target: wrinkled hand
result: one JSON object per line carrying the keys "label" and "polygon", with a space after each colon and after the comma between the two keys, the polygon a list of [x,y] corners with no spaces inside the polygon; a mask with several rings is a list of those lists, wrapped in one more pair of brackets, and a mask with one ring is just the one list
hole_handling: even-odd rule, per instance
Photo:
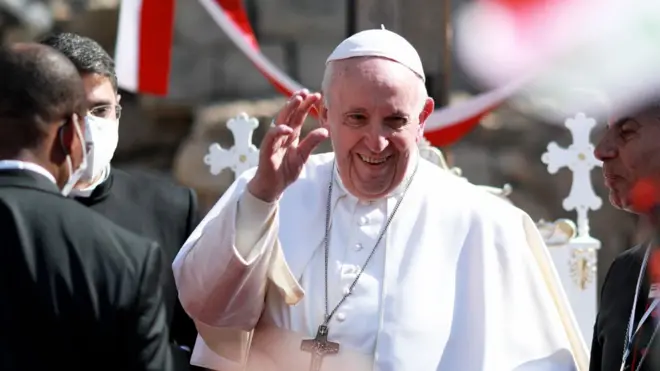
{"label": "wrinkled hand", "polygon": [[294,94],[274,119],[274,125],[266,134],[261,144],[259,156],[259,161],[255,176],[248,184],[248,190],[253,196],[266,202],[273,202],[279,198],[287,187],[298,178],[305,163],[313,151],[323,140],[327,139],[329,135],[326,129],[318,128],[310,132],[304,139],[300,140],[300,134],[303,123],[311,108],[315,106],[321,98],[320,94],[308,92],[304,90]]}

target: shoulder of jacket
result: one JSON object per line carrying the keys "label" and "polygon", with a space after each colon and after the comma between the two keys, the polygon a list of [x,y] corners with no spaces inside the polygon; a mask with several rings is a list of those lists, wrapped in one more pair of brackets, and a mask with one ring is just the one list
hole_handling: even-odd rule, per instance
{"label": "shoulder of jacket", "polygon": [[646,250],[647,244],[643,243],[644,244],[639,244],[625,250],[616,256],[609,268],[608,271],[613,269],[614,267],[622,264],[627,265],[637,262],[641,262],[643,259]]}
{"label": "shoulder of jacket", "polygon": [[190,194],[193,190],[189,187],[183,186],[171,180],[162,178],[148,172],[136,171],[127,171],[113,168],[112,171],[115,172],[113,182],[117,182],[117,186],[138,192],[142,195],[151,194],[151,196],[159,199],[168,204],[175,202],[187,204]]}

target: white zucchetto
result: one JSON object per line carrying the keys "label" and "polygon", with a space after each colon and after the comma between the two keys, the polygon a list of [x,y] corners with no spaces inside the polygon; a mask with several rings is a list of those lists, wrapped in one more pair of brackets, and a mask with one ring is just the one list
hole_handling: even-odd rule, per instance
{"label": "white zucchetto", "polygon": [[425,75],[421,60],[415,48],[403,37],[391,31],[382,28],[362,31],[353,35],[346,39],[337,46],[326,61],[326,66],[329,62],[357,57],[379,57],[389,59],[405,66],[411,70],[425,82]]}

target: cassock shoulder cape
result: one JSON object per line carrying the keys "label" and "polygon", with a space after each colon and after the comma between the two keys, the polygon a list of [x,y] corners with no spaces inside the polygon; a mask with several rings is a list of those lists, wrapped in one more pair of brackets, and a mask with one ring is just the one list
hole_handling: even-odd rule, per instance
{"label": "cassock shoulder cape", "polygon": [[[460,178],[422,159],[419,170],[397,214],[406,216],[395,217],[383,242],[386,250],[385,274],[382,292],[381,324],[374,358],[377,371],[586,370],[588,361],[586,349],[549,254],[535,225],[526,213]],[[217,369],[230,360],[240,362],[248,352],[251,333],[261,316],[265,291],[269,287],[280,292],[284,305],[297,305],[305,295],[297,280],[323,239],[328,183],[331,179],[334,154],[312,155],[298,179],[287,189],[279,202],[272,232],[265,235],[260,243],[269,247],[249,263],[237,256],[234,249],[237,201],[255,170],[248,172],[235,181],[185,243],[173,265],[181,302],[197,324],[200,335],[193,356],[193,363]],[[317,300],[322,300],[322,293],[307,293]]]}

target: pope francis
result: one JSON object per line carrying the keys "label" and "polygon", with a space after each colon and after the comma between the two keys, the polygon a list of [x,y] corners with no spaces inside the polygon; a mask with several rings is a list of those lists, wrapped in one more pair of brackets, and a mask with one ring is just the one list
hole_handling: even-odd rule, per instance
{"label": "pope francis", "polygon": [[[531,219],[522,211],[419,157],[417,144],[422,137],[425,119],[433,112],[433,100],[426,95],[424,70],[417,52],[403,37],[386,30],[367,30],[346,39],[329,55],[322,84],[323,95],[302,91],[294,95],[281,110],[262,142],[258,167],[240,177],[221,198],[183,246],[173,265],[181,302],[200,331],[191,363],[220,371],[428,371],[587,370],[586,351],[547,251]],[[300,139],[301,124],[313,106],[320,112],[320,127]],[[310,155],[316,146],[330,137],[334,153]]]}

